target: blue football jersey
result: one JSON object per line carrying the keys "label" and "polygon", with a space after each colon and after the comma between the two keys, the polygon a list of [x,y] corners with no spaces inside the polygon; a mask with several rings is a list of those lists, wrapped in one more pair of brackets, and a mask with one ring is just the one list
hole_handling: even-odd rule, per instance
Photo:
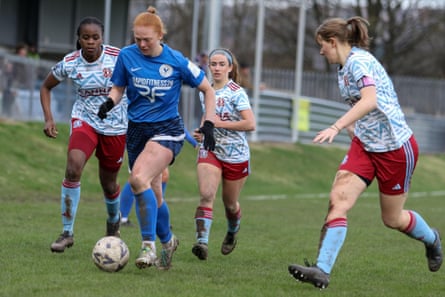
{"label": "blue football jersey", "polygon": [[163,48],[162,53],[156,57],[143,56],[136,44],[132,44],[122,49],[118,57],[111,81],[117,86],[126,87],[128,99],[128,119],[134,122],[158,122],[174,118],[179,116],[178,106],[181,93],[181,86],[185,83],[193,87],[197,87],[203,80],[205,75],[203,71],[178,51],[171,49],[167,44],[162,44]]}

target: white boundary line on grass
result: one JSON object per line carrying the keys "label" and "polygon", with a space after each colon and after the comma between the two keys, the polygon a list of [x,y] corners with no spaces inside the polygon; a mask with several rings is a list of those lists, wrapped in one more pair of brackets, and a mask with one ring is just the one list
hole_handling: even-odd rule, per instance
{"label": "white boundary line on grass", "polygon": [[[252,196],[248,196],[243,199],[248,200],[257,201],[266,200],[273,200],[296,199],[310,199],[325,198],[329,198],[329,193],[309,193],[307,194],[283,195],[266,195]],[[422,192],[410,192],[408,196],[410,198],[421,198],[428,197],[445,196],[445,190],[440,191]],[[360,197],[378,197],[378,193],[363,193]]]}
{"label": "white boundary line on grass", "polygon": [[[259,201],[286,200],[284,199],[321,199],[319,198],[328,199],[329,197],[329,193],[309,193],[305,194],[279,195],[267,195],[245,196],[240,197],[242,200]],[[409,198],[419,198],[430,197],[445,196],[445,189],[440,191],[422,192],[409,192]],[[176,202],[195,202],[199,200],[198,195],[197,197],[177,198],[166,198],[167,201]],[[361,197],[378,197],[378,193],[366,193],[366,192],[361,195]]]}

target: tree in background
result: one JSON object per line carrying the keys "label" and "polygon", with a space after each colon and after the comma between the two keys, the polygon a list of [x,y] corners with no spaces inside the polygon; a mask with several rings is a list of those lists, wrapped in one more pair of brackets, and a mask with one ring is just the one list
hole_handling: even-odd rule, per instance
{"label": "tree in background", "polygon": [[[349,2],[337,0],[313,0],[311,8],[313,17],[318,24],[326,18],[336,16],[347,18],[354,15],[359,15],[368,19],[371,24],[370,29],[371,42],[370,49],[384,65],[389,73],[393,75],[436,77],[444,77],[443,54],[439,53],[445,44],[445,40],[439,37],[445,35],[444,19],[445,15],[445,7],[440,5],[432,6],[425,6],[421,0],[354,0]],[[325,64],[325,70],[333,67]]]}
{"label": "tree in background", "polygon": [[[435,10],[430,7],[420,6],[422,2],[418,0],[366,0],[364,6],[362,1],[356,0],[354,7],[355,14],[362,15],[371,22],[370,35],[375,37],[371,40],[371,50],[375,53],[377,58],[383,63],[389,73],[403,75],[440,76],[440,67],[435,67],[436,61],[435,52],[439,56],[443,56],[437,50],[445,45],[443,41],[439,36],[444,36],[443,25],[444,10]],[[442,22],[439,21],[442,14]],[[423,60],[418,58],[423,56]],[[442,46],[437,43],[442,43]]]}
{"label": "tree in background", "polygon": [[[327,64],[323,58],[319,56],[319,50],[314,40],[314,30],[323,20],[330,17],[338,17],[347,18],[358,14],[370,20],[370,35],[373,39],[371,45],[371,50],[385,66],[391,75],[417,76],[445,78],[445,58],[443,54],[445,30],[445,3],[440,0],[427,2],[436,6],[425,6],[423,0],[307,0],[304,64],[305,71],[333,71],[333,66]],[[265,0],[265,30],[263,54],[263,68],[273,68],[294,69],[295,63],[300,1],[292,0]],[[221,24],[221,46],[232,49],[240,60],[250,65],[254,65],[258,1],[254,0],[223,0]],[[193,12],[193,0],[159,0],[155,1],[138,1],[156,6],[165,21],[168,32],[165,37],[168,42],[183,51],[186,55],[190,55]],[[205,23],[208,0],[199,0],[200,10],[199,22],[198,51],[205,50],[203,46],[207,32]]]}

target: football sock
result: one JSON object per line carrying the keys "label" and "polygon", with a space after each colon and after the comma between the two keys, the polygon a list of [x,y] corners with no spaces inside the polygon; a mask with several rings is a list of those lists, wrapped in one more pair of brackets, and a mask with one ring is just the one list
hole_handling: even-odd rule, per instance
{"label": "football sock", "polygon": [[321,242],[316,264],[318,268],[324,271],[325,273],[330,274],[335,262],[339,252],[341,249],[343,244],[346,237],[347,229],[347,218],[338,218],[328,222],[323,226]]}
{"label": "football sock", "polygon": [[195,214],[196,234],[196,236],[197,242],[202,243],[208,244],[210,231],[212,223],[213,217],[213,212],[212,208],[201,207],[197,207]]}
{"label": "football sock", "polygon": [[154,193],[151,188],[149,188],[143,192],[135,195],[136,205],[136,214],[139,222],[142,239],[144,241],[156,241],[156,226],[158,209],[157,206],[157,201]]}
{"label": "football sock", "polygon": [[131,189],[131,187],[128,181],[127,181],[121,192],[120,203],[120,209],[122,217],[122,218],[126,218],[124,220],[129,217],[130,211],[131,211],[134,199],[134,195]]}
{"label": "football sock", "polygon": [[172,233],[170,227],[170,218],[169,209],[166,201],[164,201],[158,209],[158,213],[156,225],[156,231],[157,235],[162,243],[166,243],[171,239],[172,235]]}
{"label": "football sock", "polygon": [[119,220],[120,204],[120,188],[119,185],[117,190],[114,194],[109,197],[104,197],[108,215],[108,217],[107,221],[111,223],[115,223]]}
{"label": "football sock", "polygon": [[241,214],[241,208],[239,208],[237,212],[233,213],[230,212],[226,207],[225,212],[227,220],[228,232],[234,233],[238,232],[239,228],[240,228]]}
{"label": "football sock", "polygon": [[63,231],[68,231],[71,236],[73,233],[75,219],[80,198],[81,187],[80,186],[80,182],[70,182],[64,179],[62,184],[61,191],[61,211],[62,215]]}
{"label": "football sock", "polygon": [[436,239],[435,234],[429,226],[421,216],[417,213],[409,209],[410,221],[407,228],[403,232],[408,235],[408,236],[423,242],[428,245],[433,245]]}

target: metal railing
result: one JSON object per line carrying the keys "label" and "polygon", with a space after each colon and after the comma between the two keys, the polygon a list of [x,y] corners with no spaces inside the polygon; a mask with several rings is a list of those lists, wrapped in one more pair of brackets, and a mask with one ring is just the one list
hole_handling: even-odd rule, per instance
{"label": "metal railing", "polygon": [[[18,56],[0,52],[0,117],[23,121],[43,121],[43,114],[40,102],[40,87],[42,82],[49,72],[55,62],[40,60]],[[68,122],[70,117],[72,105],[74,101],[74,89],[71,81],[68,80],[61,83],[52,90],[52,97],[51,106],[55,120]]]}
{"label": "metal railing", "polygon": [[[437,79],[414,77],[406,77],[394,76],[392,79],[399,98],[399,102],[406,113],[418,113],[445,116],[445,79]],[[324,98],[329,100],[341,102],[337,81],[336,73],[303,72],[301,95],[316,98]],[[295,88],[295,75],[293,70],[277,69],[263,69],[262,74],[262,80],[269,89],[292,92]]]}
{"label": "metal railing", "polygon": [[[318,131],[328,126],[343,114],[348,108],[346,104],[339,102],[338,88],[334,74],[304,73],[301,98],[296,101],[292,93],[294,81],[293,71],[283,70],[272,70],[264,69],[262,78],[267,88],[260,93],[257,121],[256,141],[291,142],[311,143],[313,138]],[[441,152],[445,151],[445,82],[441,80],[429,80],[417,78],[395,78],[394,83],[399,92],[401,104],[404,109],[407,120],[416,135],[421,151],[429,153]],[[13,119],[21,121],[43,121],[43,114],[41,109],[39,91],[42,82],[55,62],[20,57],[0,52],[0,117]],[[53,89],[51,105],[55,121],[69,123],[72,105],[76,97],[71,80],[66,80]],[[196,90],[184,86],[180,106],[180,110],[187,128],[190,130],[199,126],[201,114],[201,108]],[[349,144],[349,137],[343,131],[335,140],[335,144],[342,146]],[[318,98],[336,98],[330,100]],[[256,99],[251,97],[252,102]]]}
{"label": "metal railing", "polygon": [[[259,113],[257,117],[257,127],[258,137],[260,141],[292,142],[297,141],[301,143],[309,144],[319,131],[328,127],[333,123],[347,111],[349,107],[345,104],[340,103],[329,100],[303,96],[297,101],[291,93],[266,90],[261,93],[259,104]],[[445,151],[445,118],[432,115],[416,113],[405,115],[410,127],[413,131],[419,146],[419,150],[423,153],[437,153]],[[334,145],[347,147],[350,143],[350,139],[346,132],[342,131],[334,140]],[[297,129],[298,136],[296,140],[293,137],[294,129]],[[297,121],[293,115],[294,113],[298,113]]]}

